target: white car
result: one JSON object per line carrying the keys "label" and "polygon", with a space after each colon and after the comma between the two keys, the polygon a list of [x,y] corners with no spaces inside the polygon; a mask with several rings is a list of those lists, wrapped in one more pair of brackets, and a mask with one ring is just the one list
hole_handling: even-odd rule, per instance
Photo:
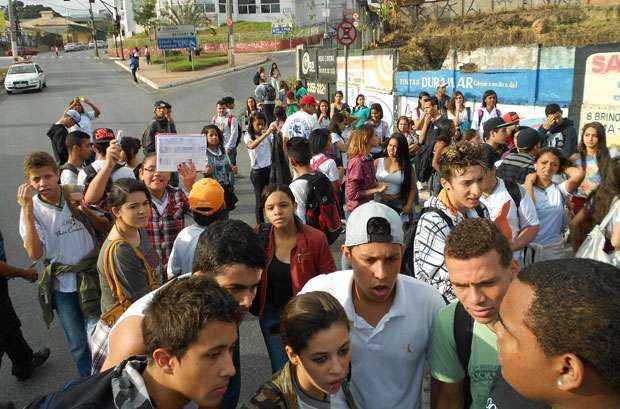
{"label": "white car", "polygon": [[38,64],[30,62],[27,63],[19,63],[11,65],[8,69],[4,82],[4,86],[8,94],[11,94],[15,91],[29,90],[34,89],[40,91],[47,86],[44,72]]}

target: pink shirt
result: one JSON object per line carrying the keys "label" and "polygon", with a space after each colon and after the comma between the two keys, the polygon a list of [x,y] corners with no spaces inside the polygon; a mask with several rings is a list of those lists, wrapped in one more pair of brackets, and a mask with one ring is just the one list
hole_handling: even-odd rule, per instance
{"label": "pink shirt", "polygon": [[365,190],[375,187],[377,182],[375,174],[375,167],[371,156],[357,156],[349,159],[347,167],[345,190],[345,211],[352,212],[356,207],[373,199],[372,196],[366,197],[361,197],[360,193]]}

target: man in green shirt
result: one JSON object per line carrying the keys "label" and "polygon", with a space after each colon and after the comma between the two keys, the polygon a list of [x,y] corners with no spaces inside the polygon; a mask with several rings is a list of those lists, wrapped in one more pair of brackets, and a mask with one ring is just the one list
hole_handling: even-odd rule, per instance
{"label": "man in green shirt", "polygon": [[473,409],[484,408],[492,384],[499,367],[496,342],[497,338],[493,327],[498,318],[499,307],[510,283],[519,271],[519,265],[514,259],[508,240],[491,221],[481,218],[466,219],[454,228],[447,237],[445,248],[445,261],[454,292],[459,301],[444,307],[436,318],[431,341],[430,363],[433,380],[433,400],[435,409]]}

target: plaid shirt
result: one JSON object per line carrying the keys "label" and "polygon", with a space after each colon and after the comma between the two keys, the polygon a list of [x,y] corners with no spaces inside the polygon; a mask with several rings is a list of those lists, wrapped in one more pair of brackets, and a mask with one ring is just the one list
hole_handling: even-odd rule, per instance
{"label": "plaid shirt", "polygon": [[109,341],[109,336],[111,328],[101,320],[99,320],[95,328],[88,338],[90,351],[91,351],[91,374],[95,374],[99,373],[107,357]]}
{"label": "plaid shirt", "polygon": [[[444,251],[446,239],[451,229],[443,218],[435,212],[427,212],[422,214],[417,225],[414,241],[414,261],[415,277],[437,288],[447,301],[451,301],[455,298],[445,264]],[[432,197],[425,203],[425,207],[435,207],[441,210],[452,219],[454,227],[466,217],[460,213],[453,214],[444,203],[437,197]],[[478,217],[476,210],[469,210],[467,217]],[[489,218],[488,210],[481,204],[485,218]]]}
{"label": "plaid shirt", "polygon": [[148,236],[160,259],[160,263],[156,269],[158,277],[164,283],[166,267],[172,250],[175,238],[185,226],[184,219],[185,215],[189,214],[189,203],[185,193],[181,190],[167,185],[166,190],[168,197],[168,201],[164,214],[159,213],[155,204],[151,202],[151,206],[147,228]]}

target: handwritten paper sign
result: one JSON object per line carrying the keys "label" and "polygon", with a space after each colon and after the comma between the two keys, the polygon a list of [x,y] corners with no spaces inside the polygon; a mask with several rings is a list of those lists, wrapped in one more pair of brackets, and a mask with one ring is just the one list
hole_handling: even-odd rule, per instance
{"label": "handwritten paper sign", "polygon": [[207,144],[206,137],[201,134],[158,134],[156,138],[156,144],[157,162],[156,166],[158,171],[177,171],[177,167],[180,163],[192,161],[197,168],[201,168],[206,162],[206,154]]}

